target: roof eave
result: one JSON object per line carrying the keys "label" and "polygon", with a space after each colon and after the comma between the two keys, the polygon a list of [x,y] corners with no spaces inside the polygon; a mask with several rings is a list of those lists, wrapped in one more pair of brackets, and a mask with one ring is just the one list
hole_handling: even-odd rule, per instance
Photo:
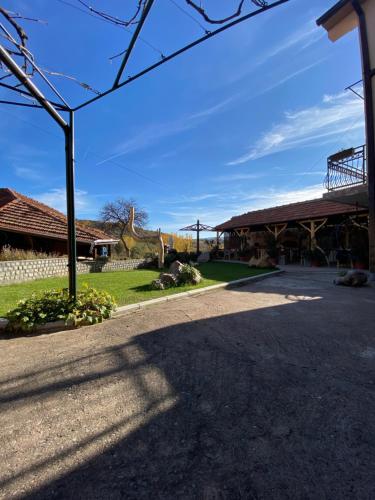
{"label": "roof eave", "polygon": [[[317,25],[322,27],[328,32],[328,38],[333,42],[335,42],[354,29],[358,27],[358,17],[351,1],[349,0],[341,0],[316,21]],[[365,2],[367,0],[357,0],[361,3]]]}
{"label": "roof eave", "polygon": [[239,222],[238,224],[230,222],[224,223],[215,227],[215,230],[220,231],[229,231],[242,228],[249,227],[258,227],[268,225],[290,223],[295,223],[299,220],[307,220],[307,218],[313,220],[319,220],[326,217],[333,217],[348,214],[352,212],[359,213],[363,213],[368,212],[368,208],[359,206],[355,208],[352,204],[347,206],[352,208],[351,209],[329,213],[330,214],[319,214],[313,215],[308,217],[302,214],[293,218],[285,218],[276,220],[260,221],[255,223],[243,222]]}
{"label": "roof eave", "polygon": [[327,22],[328,21],[339,13],[343,7],[350,3],[350,0],[341,0],[338,2],[321,16],[321,17],[316,20],[316,24],[319,26],[326,24]]}
{"label": "roof eave", "polygon": [[[32,229],[28,230],[27,228],[23,229],[15,228],[10,225],[3,224],[0,226],[0,230],[4,230],[4,231],[32,236],[63,241],[67,241],[67,236],[60,235],[56,235],[51,233],[44,233],[33,230]],[[75,238],[78,243],[82,243],[90,245],[93,240],[85,239],[79,237]]]}
{"label": "roof eave", "polygon": [[[17,192],[11,188],[0,188],[8,192],[14,198],[0,207],[1,209],[6,210],[6,208],[9,203],[20,202],[26,204],[34,209],[38,210],[49,217],[65,225],[67,224],[67,217],[61,212],[39,201]],[[77,241],[80,242],[91,243],[92,241],[101,237],[103,238],[110,239],[110,236],[98,229],[90,230],[94,228],[85,227],[76,221],[76,229],[88,235],[84,239],[77,237]],[[49,237],[53,237],[43,233],[36,233],[34,234]],[[63,235],[62,237],[56,237],[59,239],[64,239]],[[29,234],[26,228],[25,233]]]}

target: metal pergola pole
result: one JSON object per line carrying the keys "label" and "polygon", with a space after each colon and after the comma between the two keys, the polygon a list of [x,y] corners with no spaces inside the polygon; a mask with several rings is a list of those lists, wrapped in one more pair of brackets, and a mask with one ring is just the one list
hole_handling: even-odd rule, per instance
{"label": "metal pergola pole", "polygon": [[200,250],[200,233],[199,218],[197,221],[197,254],[199,254]]}
{"label": "metal pergola pole", "polygon": [[66,166],[66,195],[67,211],[68,233],[68,259],[69,281],[69,291],[70,297],[74,299],[76,297],[77,289],[77,277],[76,262],[77,258],[76,239],[75,206],[75,169],[74,146],[74,111],[69,111],[69,123],[65,131],[65,144]]}
{"label": "metal pergola pole", "polygon": [[120,83],[121,77],[123,73],[131,54],[135,44],[138,38],[144,24],[152,6],[155,0],[148,0],[145,5],[140,19],[134,32],[128,47],[125,53],[119,69],[113,85],[111,89],[116,89]]}
{"label": "metal pergola pole", "polygon": [[211,32],[209,32],[203,36],[172,53],[166,56],[164,56],[157,62],[139,72],[133,76],[129,76],[126,80],[113,86],[109,89],[94,97],[82,103],[74,108],[74,112],[100,99],[139,78],[154,70],[155,69],[189,50],[207,40],[239,24],[264,12],[272,9],[290,1],[291,0],[275,0],[272,4],[268,4],[254,11],[242,16]]}
{"label": "metal pergola pole", "polygon": [[[157,62],[124,81],[120,83],[121,77],[123,73],[140,32],[155,0],[148,0],[130,43],[126,51],[114,82],[111,88],[105,91],[72,109],[35,63],[25,51],[21,50],[24,56],[63,103],[59,104],[47,99],[43,94],[12,58],[9,52],[0,44],[0,60],[27,90],[22,90],[2,83],[1,85],[22,95],[31,96],[37,100],[40,105],[6,101],[2,103],[27,107],[43,107],[63,130],[65,135],[66,167],[66,185],[67,205],[68,239],[69,293],[71,297],[75,298],[77,289],[76,278],[76,233],[74,195],[74,179],[75,175],[74,154],[74,112],[100,99],[137,79],[208,39],[265,11],[285,3],[290,0],[275,0],[271,5],[263,5],[258,10],[249,13],[211,32],[206,32],[206,35],[188,44]],[[69,123],[60,115],[59,111],[69,112]],[[199,252],[199,236],[200,228],[198,219],[197,229],[197,252]],[[202,226],[202,231],[208,228]],[[3,28],[6,34],[8,32]]]}
{"label": "metal pergola pole", "polygon": [[52,105],[39,90],[30,79],[11,57],[4,47],[0,44],[0,60],[18,80],[51,116],[64,130],[67,124]]}
{"label": "metal pergola pole", "polygon": [[[42,93],[30,80],[25,73],[17,64],[2,45],[0,45],[0,60],[18,80],[29,92],[50,115],[61,128],[64,132],[65,138],[66,172],[67,219],[68,227],[68,259],[69,281],[69,293],[71,298],[75,299],[77,290],[76,269],[76,238],[75,219],[74,196],[74,112],[69,109],[69,121],[68,124],[51,103],[45,97]],[[63,111],[67,111],[68,109],[64,107]]]}

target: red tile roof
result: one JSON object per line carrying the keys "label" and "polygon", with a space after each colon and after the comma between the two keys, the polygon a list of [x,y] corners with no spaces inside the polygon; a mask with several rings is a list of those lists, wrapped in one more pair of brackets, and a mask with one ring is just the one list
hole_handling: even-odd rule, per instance
{"label": "red tile roof", "polygon": [[236,228],[261,225],[265,224],[280,223],[291,221],[323,218],[329,216],[343,214],[352,214],[358,212],[365,212],[367,209],[337,202],[328,201],[322,198],[268,208],[266,209],[253,211],[237,216],[233,217],[229,220],[219,225],[214,229],[222,231]]}
{"label": "red tile roof", "polygon": [[[48,206],[33,199],[27,197],[9,188],[0,188],[0,229],[39,236],[67,240],[67,220],[65,215],[58,211]],[[111,239],[108,235],[99,229],[89,228],[77,223],[76,228],[77,241],[82,242],[90,243],[98,239]]]}

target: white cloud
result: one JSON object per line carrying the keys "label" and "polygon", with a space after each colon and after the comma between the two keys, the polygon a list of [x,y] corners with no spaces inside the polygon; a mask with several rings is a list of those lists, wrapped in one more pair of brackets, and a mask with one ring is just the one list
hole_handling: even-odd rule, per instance
{"label": "white cloud", "polygon": [[219,182],[229,182],[234,181],[249,180],[253,180],[258,179],[265,176],[263,175],[265,174],[243,174],[239,173],[241,174],[232,174],[219,176],[214,178],[213,180]]}
{"label": "white cloud", "polygon": [[203,193],[205,194],[186,196],[181,196],[175,199],[170,199],[162,200],[163,205],[164,204],[189,204],[208,200],[213,198],[217,198],[219,194],[209,193]]}
{"label": "white cloud", "polygon": [[229,104],[235,100],[239,96],[232,96],[210,107],[169,122],[153,124],[146,127],[136,134],[130,139],[124,142],[117,148],[117,152],[109,157],[98,162],[97,166],[139,150],[147,148],[166,138],[194,128],[215,114],[225,109]]}
{"label": "white cloud", "polygon": [[[66,214],[66,190],[63,188],[54,188],[46,192],[34,195],[32,197],[43,203],[56,209]],[[92,208],[93,205],[87,192],[83,190],[76,189],[75,194],[75,206],[77,214],[84,213],[97,212],[97,207]]]}
{"label": "white cloud", "polygon": [[255,143],[248,152],[229,162],[228,165],[237,165],[283,151],[335,141],[340,139],[345,147],[346,134],[355,130],[363,130],[364,120],[363,102],[349,93],[341,93],[333,96],[324,96],[320,105],[310,107],[293,112],[286,112],[282,121],[274,125],[259,139]]}
{"label": "white cloud", "polygon": [[20,143],[16,140],[14,143],[10,142],[7,146],[8,151],[4,155],[5,163],[15,176],[28,181],[40,190],[42,186],[50,185],[52,180],[56,183],[65,177],[61,172],[57,172],[50,168],[50,163],[56,161],[55,155],[51,155],[48,151],[37,146],[30,145],[26,143]]}
{"label": "white cloud", "polygon": [[161,212],[171,218],[173,222],[169,222],[161,224],[163,228],[167,227],[173,231],[199,218],[202,223],[215,226],[233,217],[250,211],[262,209],[285,204],[320,198],[325,191],[322,184],[315,184],[301,188],[287,189],[266,188],[250,192],[242,191],[226,193],[222,193],[219,198],[215,203],[214,207],[210,204],[206,206],[198,206],[193,208],[183,207],[177,207],[171,211]]}
{"label": "white cloud", "polygon": [[322,58],[311,64],[303,67],[297,70],[283,78],[282,79],[278,79],[275,83],[261,90],[257,95],[261,95],[280,86],[289,81],[302,74],[323,62],[328,58]]}
{"label": "white cloud", "polygon": [[[262,65],[268,62],[272,58],[276,57],[285,52],[292,51],[293,49],[293,58],[295,58],[296,54],[314,44],[324,37],[324,30],[317,27],[315,22],[312,18],[300,28],[270,48],[261,53],[259,57],[249,65],[247,61],[245,66],[230,74],[225,80],[227,84],[232,84],[238,81],[252,73]],[[300,73],[298,71],[293,75],[286,78],[285,81],[292,78]]]}
{"label": "white cloud", "polygon": [[207,108],[198,112],[194,113],[187,117],[187,120],[190,121],[195,120],[199,118],[205,118],[215,114],[226,108],[228,105],[236,99],[236,95],[232,97],[228,98],[221,102],[209,108]]}
{"label": "white cloud", "polygon": [[32,181],[39,181],[43,180],[45,176],[43,175],[44,163],[48,160],[48,155],[47,151],[41,149],[27,144],[20,144],[10,144],[9,151],[6,155],[6,159],[16,176],[25,179]]}
{"label": "white cloud", "polygon": [[38,180],[42,179],[42,175],[38,172],[36,168],[21,167],[17,166],[14,169],[15,175],[21,178],[31,180]]}
{"label": "white cloud", "polygon": [[[294,176],[314,176],[318,175],[322,176],[326,175],[326,171],[302,171],[304,172],[299,172],[291,174]],[[289,174],[284,174],[287,175],[291,175]]]}
{"label": "white cloud", "polygon": [[309,200],[310,199],[320,198],[325,191],[325,190],[322,184],[315,184],[317,185],[308,186],[303,188],[288,190],[283,190],[271,189],[266,192],[262,200],[260,197],[257,209],[266,208],[272,206],[282,205],[292,203]]}
{"label": "white cloud", "polygon": [[324,30],[320,29],[316,24],[314,20],[309,20],[306,24],[269,50],[263,55],[262,59],[265,60],[269,58],[274,57],[287,50],[293,47],[298,46],[299,51],[303,50],[315,43],[320,39],[324,37]]}

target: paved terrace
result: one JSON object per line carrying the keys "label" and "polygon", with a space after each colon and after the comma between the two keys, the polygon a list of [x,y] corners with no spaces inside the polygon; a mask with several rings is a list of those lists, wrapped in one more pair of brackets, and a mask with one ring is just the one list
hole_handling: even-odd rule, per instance
{"label": "paved terrace", "polygon": [[99,326],[44,336],[1,341],[0,394],[1,409],[0,418],[1,498],[24,498],[231,499],[290,499],[375,498],[375,335],[375,288],[353,289],[332,286],[333,273],[292,272],[234,290],[225,290],[157,306],[113,320]]}

